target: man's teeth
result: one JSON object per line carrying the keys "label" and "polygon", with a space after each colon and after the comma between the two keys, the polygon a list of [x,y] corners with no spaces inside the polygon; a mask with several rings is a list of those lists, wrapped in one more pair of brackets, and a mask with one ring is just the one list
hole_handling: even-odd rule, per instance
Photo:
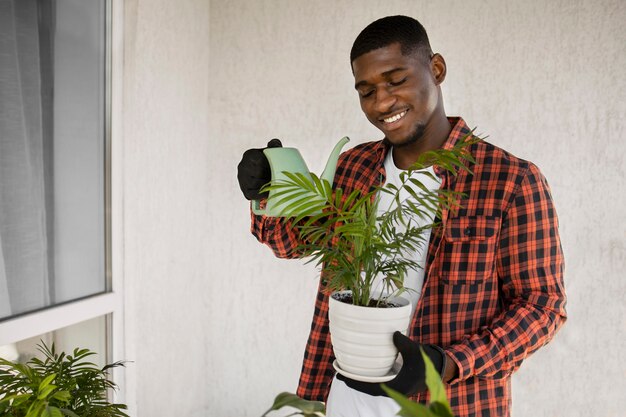
{"label": "man's teeth", "polygon": [[387,118],[385,118],[383,119],[385,123],[392,123],[402,118],[406,113],[406,111],[404,111],[394,116]]}

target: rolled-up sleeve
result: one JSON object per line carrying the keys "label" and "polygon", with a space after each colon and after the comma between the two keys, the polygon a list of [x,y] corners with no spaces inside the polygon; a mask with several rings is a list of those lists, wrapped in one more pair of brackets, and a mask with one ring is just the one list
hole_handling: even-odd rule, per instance
{"label": "rolled-up sleeve", "polygon": [[256,215],[251,209],[251,233],[262,243],[266,244],[278,258],[296,258],[300,256],[296,249],[299,243],[297,230],[293,226],[292,222],[285,218],[275,217],[270,217],[262,215]]}

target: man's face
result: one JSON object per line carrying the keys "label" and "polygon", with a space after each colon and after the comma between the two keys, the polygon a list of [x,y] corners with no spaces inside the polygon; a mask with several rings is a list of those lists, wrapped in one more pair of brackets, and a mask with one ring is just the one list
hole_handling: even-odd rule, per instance
{"label": "man's face", "polygon": [[385,137],[396,147],[403,146],[418,142],[422,137],[439,102],[438,82],[433,74],[430,63],[417,54],[402,55],[400,44],[395,43],[388,46],[374,50],[355,59],[352,63],[356,89],[359,94],[361,107],[369,121],[384,133]]}

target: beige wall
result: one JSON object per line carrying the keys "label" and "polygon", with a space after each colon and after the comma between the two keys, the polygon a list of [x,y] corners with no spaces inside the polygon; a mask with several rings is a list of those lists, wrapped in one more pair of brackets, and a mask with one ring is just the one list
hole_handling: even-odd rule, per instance
{"label": "beige wall", "polygon": [[123,135],[113,142],[122,148],[123,234],[114,241],[123,246],[126,320],[125,341],[127,359],[131,360],[126,379],[127,398],[137,416],[259,416],[278,392],[295,390],[316,287],[316,272],[298,261],[279,261],[249,234],[247,206],[238,189],[234,173],[242,151],[276,137],[300,149],[313,170],[320,171],[331,146],[343,134],[352,137],[351,145],[380,137],[360,112],[347,57],[354,38],[367,23],[384,15],[402,13],[419,18],[428,30],[433,48],[444,55],[449,66],[443,92],[449,115],[461,115],[494,143],[538,164],[549,180],[559,214],[566,260],[569,322],[551,345],[529,358],[514,378],[514,416],[622,415],[626,404],[626,368],[621,358],[626,350],[623,270],[626,266],[625,149],[624,101],[626,56],[625,3],[619,0],[591,1],[309,1],[127,0],[125,6]]}

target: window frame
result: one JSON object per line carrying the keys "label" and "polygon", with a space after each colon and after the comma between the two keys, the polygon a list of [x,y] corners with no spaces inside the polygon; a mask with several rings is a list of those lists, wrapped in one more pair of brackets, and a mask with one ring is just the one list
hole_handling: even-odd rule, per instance
{"label": "window frame", "polygon": [[[97,353],[105,355],[107,363],[124,359],[124,334],[123,263],[123,249],[122,238],[123,234],[122,199],[123,184],[121,146],[113,146],[121,143],[122,123],[123,15],[124,5],[122,0],[103,0],[105,4],[105,45],[104,166],[104,196],[105,280],[105,292],[47,307],[0,320],[0,346],[13,343],[105,315],[106,323],[105,329],[106,351]],[[123,368],[117,368],[113,374],[113,379],[120,388],[115,394],[115,401],[124,402],[125,394]]]}

